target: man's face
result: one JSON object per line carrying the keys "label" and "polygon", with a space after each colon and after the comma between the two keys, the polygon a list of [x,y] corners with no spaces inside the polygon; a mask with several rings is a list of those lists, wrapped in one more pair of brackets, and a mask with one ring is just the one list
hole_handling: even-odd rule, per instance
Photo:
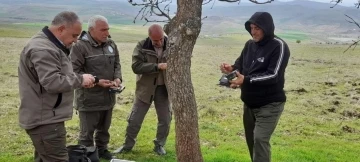
{"label": "man's face", "polygon": [[253,24],[250,24],[251,31],[251,35],[252,35],[254,41],[257,42],[261,41],[264,37],[264,31],[260,28],[257,26]]}
{"label": "man's face", "polygon": [[160,32],[154,32],[149,35],[150,38],[154,47],[159,48],[163,47],[163,43],[164,35],[162,31]]}
{"label": "man's face", "polygon": [[93,39],[95,39],[96,42],[100,44],[100,43],[104,43],[108,40],[109,32],[109,27],[108,23],[107,23],[103,21],[96,21],[95,26],[90,28],[90,30],[89,31]]}
{"label": "man's face", "polygon": [[77,22],[72,25],[67,25],[69,26],[64,25],[59,27],[58,29],[60,33],[60,35],[59,40],[63,42],[63,43],[67,48],[71,47],[72,43],[76,43],[77,40],[82,30],[82,26],[80,22]]}

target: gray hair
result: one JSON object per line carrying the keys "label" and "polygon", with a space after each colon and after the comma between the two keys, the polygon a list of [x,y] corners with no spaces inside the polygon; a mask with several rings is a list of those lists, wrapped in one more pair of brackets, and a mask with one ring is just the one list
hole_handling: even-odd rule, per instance
{"label": "gray hair", "polygon": [[51,24],[52,25],[56,26],[63,25],[69,26],[75,24],[76,22],[80,22],[81,24],[81,22],[77,14],[71,11],[64,11],[62,12],[61,12],[55,16]]}
{"label": "gray hair", "polygon": [[92,16],[88,21],[88,29],[91,30],[89,29],[96,26],[96,22],[98,21],[102,21],[108,23],[107,17],[106,19],[104,16],[100,15],[94,15],[96,16]]}

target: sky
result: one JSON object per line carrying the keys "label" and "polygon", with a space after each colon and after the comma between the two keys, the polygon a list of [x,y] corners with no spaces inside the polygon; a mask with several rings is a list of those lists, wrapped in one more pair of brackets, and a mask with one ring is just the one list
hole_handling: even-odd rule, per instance
{"label": "sky", "polygon": [[[356,4],[357,0],[343,0],[341,4],[340,2],[341,5],[348,6],[353,6],[355,2]],[[331,0],[312,0],[310,1],[314,1],[326,3],[330,3]],[[281,1],[285,2],[292,1],[294,0],[278,0]]]}
{"label": "sky", "polygon": [[[354,3],[358,2],[358,0],[343,0],[343,2],[338,5],[347,6],[354,6]],[[329,3],[333,0],[305,0],[308,1],[315,1],[325,3],[331,4]],[[294,0],[276,0],[278,1],[287,2],[292,1]],[[248,0],[243,0],[240,2],[244,3],[242,2],[246,3],[249,3]],[[232,3],[221,3],[223,5],[227,5]],[[263,2],[267,0],[258,0],[259,2]],[[218,6],[219,4],[219,3],[217,4]],[[332,4],[334,4],[333,2]]]}

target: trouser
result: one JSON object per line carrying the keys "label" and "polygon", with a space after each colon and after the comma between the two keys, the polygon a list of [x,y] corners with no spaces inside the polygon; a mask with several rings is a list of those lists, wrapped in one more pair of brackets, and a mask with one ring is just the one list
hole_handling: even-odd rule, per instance
{"label": "trouser", "polygon": [[271,162],[271,151],[270,138],[276,127],[280,117],[283,111],[285,102],[274,102],[258,108],[250,108],[244,104],[243,124],[244,124],[246,140],[251,158],[253,162]]}
{"label": "trouser", "polygon": [[93,111],[79,111],[80,125],[80,134],[78,142],[79,144],[84,145],[88,147],[90,146],[94,146],[94,135],[95,137],[95,146],[97,146],[99,150],[105,150],[107,149],[110,137],[109,130],[111,124],[112,114],[113,109],[109,109],[111,110]]}
{"label": "trouser", "polygon": [[35,148],[34,157],[34,161],[37,162],[68,162],[69,159],[67,150],[66,145],[66,132],[64,122],[63,122],[51,124],[46,125],[42,125],[32,129],[26,130],[27,133],[30,137],[32,141]]}
{"label": "trouser", "polygon": [[[170,107],[167,91],[165,86],[157,86],[156,91],[154,97],[154,102],[158,120],[156,138],[154,141],[155,145],[165,146],[166,141],[167,137],[169,133],[170,125],[172,118],[172,113]],[[123,143],[124,148],[128,149],[132,149],[135,144],[137,135],[141,128],[142,123],[145,117],[145,116],[149,109],[151,104],[146,103],[137,98],[136,98],[134,103],[130,114],[128,120],[128,125],[126,131],[126,137],[124,145]]]}

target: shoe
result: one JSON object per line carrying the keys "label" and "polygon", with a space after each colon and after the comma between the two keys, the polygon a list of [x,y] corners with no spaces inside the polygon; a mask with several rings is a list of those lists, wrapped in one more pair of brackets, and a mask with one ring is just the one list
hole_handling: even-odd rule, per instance
{"label": "shoe", "polygon": [[166,153],[165,148],[164,150],[163,146],[159,145],[155,145],[153,151],[159,155],[165,155]]}
{"label": "shoe", "polygon": [[99,158],[102,158],[107,160],[111,160],[113,157],[111,153],[106,149],[104,150],[99,150]]}
{"label": "shoe", "polygon": [[114,154],[123,153],[131,151],[131,149],[127,148],[126,148],[123,146],[120,147],[114,151],[113,152]]}

